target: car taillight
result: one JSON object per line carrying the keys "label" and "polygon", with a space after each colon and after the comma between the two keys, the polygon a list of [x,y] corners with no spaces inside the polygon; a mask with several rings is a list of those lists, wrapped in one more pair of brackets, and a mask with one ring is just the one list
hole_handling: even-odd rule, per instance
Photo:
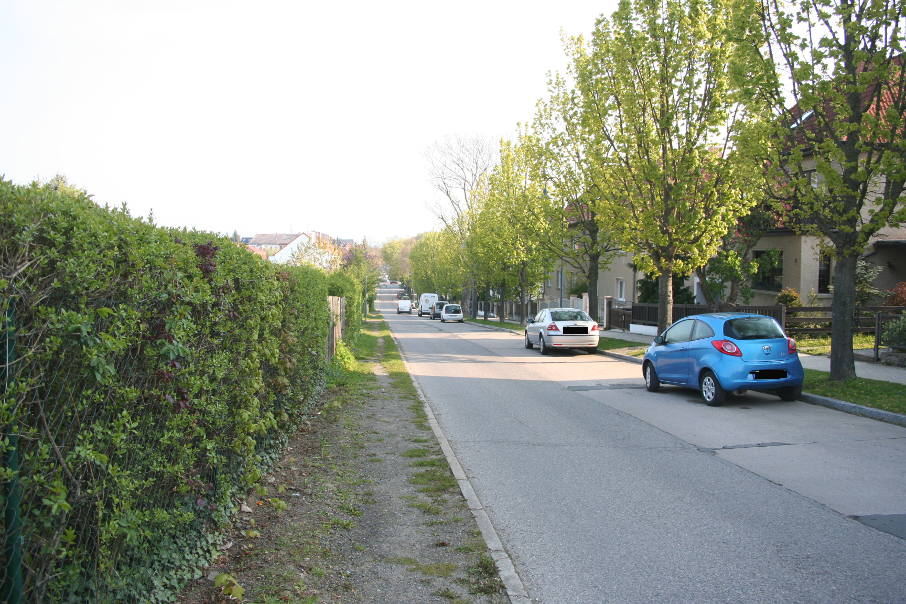
{"label": "car taillight", "polygon": [[797,344],[794,338],[787,338],[788,346],[788,354],[796,354],[797,352]]}
{"label": "car taillight", "polygon": [[599,327],[597,323],[593,324],[590,330],[590,331],[594,332],[599,330]]}
{"label": "car taillight", "polygon": [[741,357],[742,355],[741,351],[736,344],[729,340],[712,340],[711,343],[719,352],[731,356],[736,356]]}
{"label": "car taillight", "polygon": [[560,331],[558,326],[557,325],[557,324],[552,322],[546,327],[547,331]]}

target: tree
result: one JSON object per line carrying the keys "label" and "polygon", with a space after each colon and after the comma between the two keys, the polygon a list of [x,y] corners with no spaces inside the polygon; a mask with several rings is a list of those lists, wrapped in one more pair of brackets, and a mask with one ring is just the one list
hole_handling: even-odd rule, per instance
{"label": "tree", "polygon": [[622,0],[613,17],[599,19],[589,48],[576,38],[573,62],[587,130],[598,153],[596,182],[607,197],[619,200],[623,217],[607,222],[621,226],[620,240],[644,271],[660,277],[659,308],[659,330],[672,322],[673,275],[687,275],[707,262],[719,248],[721,239],[753,203],[740,189],[755,173],[735,144],[748,115],[733,83],[741,74],[735,57],[739,41],[745,41],[747,33],[735,18],[732,0]]}
{"label": "tree", "polygon": [[[467,138],[459,137],[437,143],[429,152],[429,156],[432,184],[442,194],[443,201],[437,204],[435,211],[447,230],[454,235],[461,247],[465,246],[478,212],[477,202],[486,183],[487,174],[494,164],[494,149],[490,142],[481,138]],[[474,300],[477,281],[479,277],[477,268],[468,263],[472,256],[466,255],[464,282],[462,286],[467,309],[472,317],[476,317],[477,307]]]}
{"label": "tree", "polygon": [[[474,224],[467,246],[469,253],[475,256],[475,260],[488,284],[500,295],[501,301],[505,301],[509,292],[518,289],[521,316],[525,318],[527,296],[533,291],[537,290],[552,266],[552,256],[541,243],[550,225],[536,221],[536,209],[542,200],[542,187],[533,179],[528,147],[505,140],[500,143],[499,163],[490,172],[485,198]],[[499,318],[503,322],[504,316],[500,312]]]}
{"label": "tree", "polygon": [[857,261],[873,235],[886,226],[895,226],[906,220],[903,191],[906,174],[906,144],[904,128],[906,93],[902,32],[906,26],[906,4],[899,0],[804,0],[787,4],[763,0],[759,6],[764,38],[761,44],[753,47],[753,61],[764,69],[759,92],[776,114],[774,137],[783,143],[773,147],[772,166],[778,173],[777,178],[791,202],[796,229],[829,240],[834,257],[830,378],[839,381],[856,377],[852,344],[852,319],[855,305]]}
{"label": "tree", "polygon": [[416,238],[409,238],[407,239],[398,239],[390,241],[384,244],[381,249],[381,256],[385,265],[387,266],[389,279],[396,280],[409,284],[411,276],[410,254]]}
{"label": "tree", "polygon": [[463,249],[458,240],[458,236],[448,229],[421,234],[416,240],[410,256],[412,264],[412,287],[419,293],[434,292],[451,298],[458,297],[461,290],[465,275]]}
{"label": "tree", "polygon": [[538,231],[540,244],[552,255],[585,276],[589,298],[589,314],[598,319],[598,272],[608,266],[620,247],[616,240],[611,211],[613,199],[602,190],[595,178],[598,168],[593,162],[602,160],[600,155],[588,150],[594,142],[584,129],[581,100],[576,90],[570,87],[562,76],[554,76],[549,83],[550,95],[548,99],[539,103],[533,123],[532,134],[525,136],[523,144],[528,148],[534,163],[535,176],[544,186],[542,198],[535,216],[535,225],[546,224],[546,228]]}
{"label": "tree", "polygon": [[765,232],[777,226],[780,220],[777,208],[762,191],[754,190],[753,194],[757,196],[758,200],[748,213],[740,218],[734,228],[724,235],[717,253],[703,266],[696,269],[702,288],[702,292],[708,304],[715,304],[722,302],[733,305],[737,304],[741,298],[743,302],[748,302],[752,294],[752,278],[758,270],[758,263],[753,257],[753,250]]}

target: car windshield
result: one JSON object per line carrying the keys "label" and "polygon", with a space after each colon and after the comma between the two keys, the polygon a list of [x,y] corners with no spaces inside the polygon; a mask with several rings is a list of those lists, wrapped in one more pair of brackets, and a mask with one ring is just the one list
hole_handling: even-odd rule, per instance
{"label": "car windshield", "polygon": [[448,305],[445,307],[445,311],[449,314],[455,314],[460,312],[461,310],[460,306],[456,305]]}
{"label": "car windshield", "polygon": [[592,321],[591,317],[583,311],[579,310],[555,310],[550,313],[553,321]]}
{"label": "car windshield", "polygon": [[785,337],[783,331],[775,320],[769,317],[745,317],[743,318],[731,319],[724,324],[724,334],[728,337],[741,340],[748,340],[781,338]]}

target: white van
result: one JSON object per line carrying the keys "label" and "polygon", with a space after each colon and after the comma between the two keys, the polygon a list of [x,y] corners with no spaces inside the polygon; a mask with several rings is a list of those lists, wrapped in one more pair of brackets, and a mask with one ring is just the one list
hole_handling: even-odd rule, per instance
{"label": "white van", "polygon": [[418,316],[429,315],[431,314],[433,305],[438,299],[438,294],[434,293],[422,293],[419,298],[418,311]]}

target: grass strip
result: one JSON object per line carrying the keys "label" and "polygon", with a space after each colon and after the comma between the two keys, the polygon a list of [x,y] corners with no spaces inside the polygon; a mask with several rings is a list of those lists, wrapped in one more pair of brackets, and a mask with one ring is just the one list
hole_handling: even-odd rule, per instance
{"label": "grass strip", "polygon": [[803,387],[805,392],[900,414],[906,414],[906,387],[902,384],[862,378],[856,378],[842,382],[830,380],[828,372],[809,369],[805,369],[805,381]]}
{"label": "grass strip", "polygon": [[518,323],[508,322],[507,321],[501,322],[497,320],[477,319],[467,319],[467,322],[470,322],[478,324],[507,329],[521,333],[524,329],[524,325]]}
{"label": "grass strip", "polygon": [[[831,350],[831,338],[828,334],[827,336],[804,336],[795,338],[800,352],[815,355],[829,355]],[[853,350],[873,349],[874,345],[874,334],[869,334],[857,333],[853,335]]]}

